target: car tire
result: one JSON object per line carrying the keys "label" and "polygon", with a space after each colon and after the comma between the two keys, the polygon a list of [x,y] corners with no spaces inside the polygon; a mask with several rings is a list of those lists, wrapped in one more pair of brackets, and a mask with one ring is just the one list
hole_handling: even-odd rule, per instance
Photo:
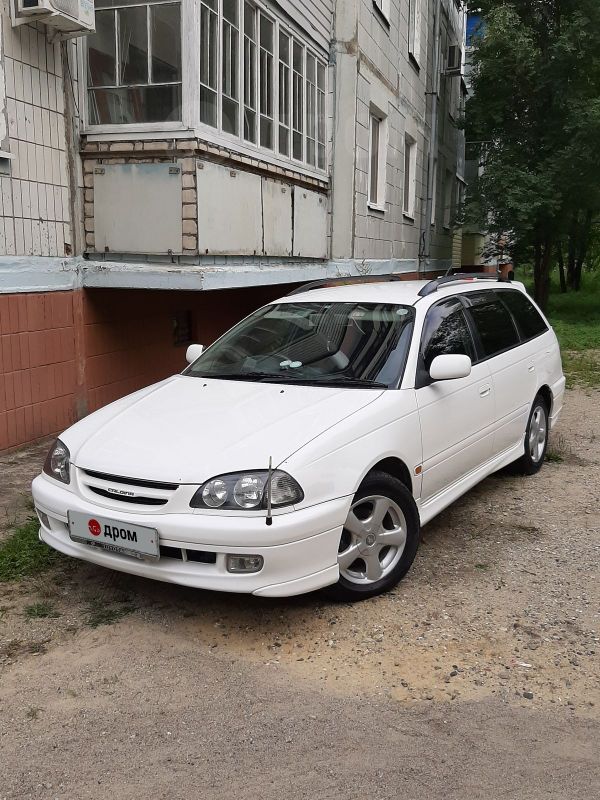
{"label": "car tire", "polygon": [[346,602],[360,601],[380,594],[393,588],[406,574],[413,562],[418,548],[420,536],[420,521],[417,507],[411,492],[400,480],[384,472],[374,471],[366,476],[353,499],[341,537],[338,558],[340,573],[339,582],[325,591],[334,600]]}
{"label": "car tire", "polygon": [[519,472],[524,475],[534,475],[541,469],[544,463],[548,444],[549,420],[549,411],[546,399],[539,393],[535,399],[530,412],[524,439],[524,454],[516,461],[516,466]]}

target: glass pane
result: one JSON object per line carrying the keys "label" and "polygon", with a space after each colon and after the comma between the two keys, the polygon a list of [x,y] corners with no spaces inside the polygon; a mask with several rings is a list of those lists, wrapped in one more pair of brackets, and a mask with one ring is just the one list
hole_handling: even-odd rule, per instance
{"label": "glass pane", "polygon": [[289,65],[290,61],[290,40],[288,35],[281,31],[280,30],[279,37],[279,59],[284,63]]}
{"label": "glass pane", "polygon": [[547,326],[543,319],[526,295],[519,291],[515,290],[505,290],[499,292],[499,296],[511,312],[516,322],[523,339],[530,339],[548,330]]}
{"label": "glass pane", "polygon": [[290,108],[289,77],[289,68],[284,64],[280,62],[279,73],[279,122],[289,128],[290,123]]}
{"label": "glass pane", "polygon": [[118,10],[119,42],[119,49],[121,61],[121,84],[143,84],[148,82],[148,42],[147,7],[132,7]]}
{"label": "glass pane", "polygon": [[319,169],[325,169],[326,165],[325,160],[326,153],[324,144],[318,144],[318,165]]}
{"label": "glass pane", "polygon": [[181,84],[166,86],[147,86],[131,88],[91,89],[89,93],[90,124],[124,124],[160,122],[174,122],[181,121]]}
{"label": "glass pane", "polygon": [[231,23],[236,27],[238,27],[238,4],[237,0],[223,0],[223,17]]}
{"label": "glass pane", "polygon": [[324,91],[325,87],[325,68],[323,64],[319,63],[317,65],[317,85],[320,90]]}
{"label": "glass pane", "polygon": [[426,319],[422,342],[423,361],[426,370],[429,371],[432,362],[437,356],[447,354],[455,354],[466,355],[475,360],[473,343],[461,306],[454,300],[434,306],[428,314]]}
{"label": "glass pane", "polygon": [[303,47],[296,42],[294,42],[293,49],[293,69],[303,75]]}
{"label": "glass pane", "polygon": [[238,99],[239,88],[238,84],[239,62],[238,44],[239,36],[237,29],[233,27],[227,22],[224,21],[222,31],[222,88],[223,94],[236,100]]}
{"label": "glass pane", "polygon": [[200,89],[200,117],[201,121],[213,127],[217,127],[217,93],[207,87],[201,86]]}
{"label": "glass pane", "polygon": [[151,7],[152,81],[156,83],[181,81],[181,41],[180,4],[173,4],[159,5]]}
{"label": "glass pane", "polygon": [[303,137],[301,133],[294,131],[293,136],[293,157],[298,160],[303,160]]}
{"label": "glass pane", "polygon": [[376,381],[396,385],[400,377],[411,337],[414,312],[412,308],[386,303],[314,303],[279,303],[264,307],[240,323],[227,333],[189,368],[186,374],[195,377],[254,378],[258,371],[268,381],[286,383],[339,385],[348,380]]}
{"label": "glass pane", "polygon": [[96,33],[91,35],[87,38],[88,58],[88,84],[94,86],[108,86],[116,84],[116,50],[115,13],[111,11],[97,11],[96,16]]}
{"label": "glass pane", "polygon": [[250,4],[246,2],[244,8],[244,34],[254,41],[256,40],[256,9]]}
{"label": "glass pane", "polygon": [[404,186],[403,209],[405,213],[409,213],[411,211],[410,206],[410,196],[411,192],[410,185],[412,177],[411,174],[411,144],[405,139],[404,166]]}
{"label": "glass pane", "polygon": [[238,134],[238,112],[239,106],[237,102],[226,97],[222,97],[222,128],[224,132],[236,135]]}
{"label": "glass pane", "polygon": [[480,336],[485,355],[489,357],[518,344],[519,338],[511,317],[505,306],[495,299],[493,293],[488,292],[469,298],[474,304],[469,310],[474,320]]}
{"label": "glass pane", "polygon": [[379,167],[379,146],[380,120],[371,115],[371,146],[370,169],[370,183],[369,198],[372,203],[378,203]]}
{"label": "glass pane", "polygon": [[253,143],[256,143],[256,113],[248,108],[244,108],[244,139]]}
{"label": "glass pane", "polygon": [[270,119],[261,116],[260,121],[260,145],[273,150],[273,124]]}
{"label": "glass pane", "polygon": [[285,127],[280,125],[279,130],[279,151],[282,155],[289,156],[289,129]]}
{"label": "glass pane", "polygon": [[204,4],[202,4],[200,18],[200,81],[212,89],[216,89],[217,83],[217,35],[218,19],[217,14],[212,11]]}
{"label": "glass pane", "polygon": [[260,21],[260,46],[269,52],[273,53],[273,30],[274,28],[273,23],[261,14]]}

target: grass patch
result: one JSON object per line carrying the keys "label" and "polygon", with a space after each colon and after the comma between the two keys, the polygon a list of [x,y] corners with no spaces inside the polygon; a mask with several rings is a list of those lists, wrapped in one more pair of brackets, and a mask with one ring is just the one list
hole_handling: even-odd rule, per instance
{"label": "grass patch", "polygon": [[26,606],[24,610],[24,614],[28,619],[43,618],[57,618],[61,616],[59,612],[55,610],[51,603],[43,602],[39,602]]}
{"label": "grass patch", "polygon": [[556,452],[552,451],[547,451],[546,456],[546,461],[550,463],[563,463],[564,459],[563,456]]}
{"label": "grass patch", "polygon": [[31,518],[21,525],[6,539],[0,543],[0,582],[13,581],[38,574],[46,570],[56,562],[59,557],[58,553],[39,541],[38,536],[39,524],[36,518]]}
{"label": "grass patch", "polygon": [[[561,347],[564,370],[569,386],[578,386],[586,388],[600,388],[600,273],[585,273],[580,291],[561,294],[557,274],[553,275],[547,315],[557,335]],[[529,292],[533,294],[533,285],[529,271],[523,271],[523,274],[517,274],[517,278],[525,283]]]}
{"label": "grass patch", "polygon": [[116,623],[125,616],[135,611],[135,606],[131,605],[121,605],[112,607],[103,607],[99,608],[90,606],[88,610],[86,622],[90,627],[95,628],[104,625],[108,625]]}

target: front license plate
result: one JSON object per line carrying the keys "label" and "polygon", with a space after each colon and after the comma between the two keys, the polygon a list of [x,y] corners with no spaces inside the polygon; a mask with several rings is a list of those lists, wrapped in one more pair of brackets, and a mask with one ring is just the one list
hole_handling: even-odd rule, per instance
{"label": "front license plate", "polygon": [[98,516],[68,511],[69,536],[72,540],[89,544],[106,550],[140,559],[156,559],[160,557],[158,532],[154,529]]}

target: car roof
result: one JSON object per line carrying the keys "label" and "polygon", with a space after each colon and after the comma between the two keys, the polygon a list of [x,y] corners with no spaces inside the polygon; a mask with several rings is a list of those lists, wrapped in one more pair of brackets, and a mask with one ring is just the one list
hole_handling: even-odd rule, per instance
{"label": "car roof", "polygon": [[500,282],[493,278],[491,279],[468,279],[444,284],[424,298],[418,294],[431,281],[423,280],[401,280],[352,283],[319,287],[304,291],[300,288],[294,293],[273,301],[273,303],[320,302],[364,302],[379,303],[383,302],[402,305],[415,305],[420,299],[434,300],[478,289],[515,289],[525,292],[524,284],[517,282]]}

